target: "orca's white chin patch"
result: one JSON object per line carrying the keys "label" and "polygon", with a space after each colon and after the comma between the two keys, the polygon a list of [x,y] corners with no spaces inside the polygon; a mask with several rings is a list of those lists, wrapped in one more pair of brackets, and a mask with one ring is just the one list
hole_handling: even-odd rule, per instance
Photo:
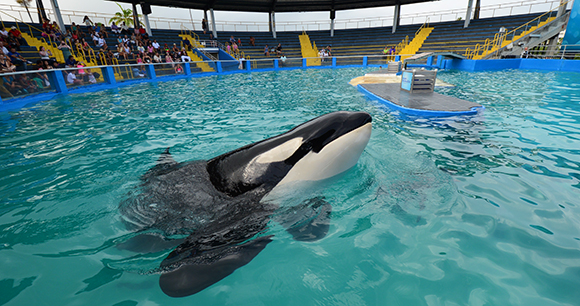
{"label": "orca's white chin patch", "polygon": [[349,169],[355,165],[367,144],[370,138],[372,127],[370,122],[362,126],[337,138],[328,144],[318,153],[310,152],[297,162],[277,186],[296,181],[321,180],[337,175]]}

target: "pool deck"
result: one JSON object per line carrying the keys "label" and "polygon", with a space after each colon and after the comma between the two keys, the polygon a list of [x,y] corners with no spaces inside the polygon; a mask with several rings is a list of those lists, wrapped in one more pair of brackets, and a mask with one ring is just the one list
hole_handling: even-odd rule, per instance
{"label": "pool deck", "polygon": [[[348,83],[355,87],[360,84],[385,84],[385,83],[389,84],[393,83],[400,84],[401,80],[401,76],[396,76],[398,75],[392,73],[388,73],[386,69],[379,70],[373,71],[361,76],[353,79]],[[451,87],[455,85],[453,85],[437,79],[435,85],[437,87]]]}

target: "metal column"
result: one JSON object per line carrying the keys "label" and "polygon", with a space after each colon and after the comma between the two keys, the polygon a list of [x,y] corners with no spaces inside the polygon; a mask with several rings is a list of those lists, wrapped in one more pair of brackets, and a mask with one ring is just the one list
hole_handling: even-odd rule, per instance
{"label": "metal column", "polygon": [[53,8],[56,18],[56,22],[57,22],[61,32],[66,33],[66,30],[65,25],[63,21],[61,13],[58,5],[57,0],[51,0],[51,4]]}
{"label": "metal column", "polygon": [[216,39],[218,38],[217,33],[215,22],[215,17],[213,8],[210,8],[210,13],[212,21],[212,31],[214,39]]}
{"label": "metal column", "polygon": [[137,8],[136,3],[132,3],[132,7],[134,23],[134,28],[139,30],[140,24],[138,16]]}
{"label": "metal column", "polygon": [[471,17],[471,15],[473,7],[473,0],[469,0],[464,24],[464,28],[467,28],[469,25]]}
{"label": "metal column", "polygon": [[334,9],[330,11],[330,17],[331,21],[330,28],[330,37],[334,37],[334,33],[335,19],[335,11]]}
{"label": "metal column", "polygon": [[396,4],[394,10],[394,17],[393,22],[392,33],[395,33],[398,25],[399,25],[400,21],[400,4]]}
{"label": "metal column", "polygon": [[152,36],[152,34],[149,21],[148,15],[144,14],[144,20],[146,31],[149,36]]}
{"label": "metal column", "polygon": [[276,39],[277,38],[276,35],[275,18],[275,13],[273,10],[271,13],[270,11],[271,17],[271,26],[273,37],[274,38]]}

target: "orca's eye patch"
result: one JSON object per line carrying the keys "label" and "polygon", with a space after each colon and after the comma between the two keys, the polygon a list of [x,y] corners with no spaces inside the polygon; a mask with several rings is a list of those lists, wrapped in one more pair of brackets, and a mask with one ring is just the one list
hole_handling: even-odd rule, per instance
{"label": "orca's eye patch", "polygon": [[296,151],[294,154],[284,161],[286,164],[293,165],[297,163],[300,159],[310,152],[314,152],[316,153],[320,152],[325,145],[332,141],[331,136],[335,133],[334,129],[326,132],[320,136],[303,143]]}

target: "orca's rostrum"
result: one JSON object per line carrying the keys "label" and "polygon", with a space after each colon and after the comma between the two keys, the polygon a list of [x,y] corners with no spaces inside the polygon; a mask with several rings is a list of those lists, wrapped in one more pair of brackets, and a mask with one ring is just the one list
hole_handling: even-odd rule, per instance
{"label": "orca's rostrum", "polygon": [[[248,145],[206,161],[176,162],[171,156],[168,149],[162,154],[156,165],[143,176],[139,194],[123,202],[119,207],[126,221],[134,230],[144,232],[135,238],[141,251],[150,251],[176,247],[161,263],[160,287],[168,296],[181,297],[194,294],[221,280],[240,267],[250,262],[271,240],[266,226],[276,211],[277,219],[296,240],[311,241],[324,237],[328,231],[331,206],[319,197],[295,204],[288,217],[278,211],[276,205],[261,200],[275,189],[293,182],[322,180],[344,172],[356,164],[371,135],[371,116],[364,112],[347,112],[341,111],[323,115],[295,127],[286,133]],[[162,232],[164,237],[154,235],[150,232]],[[167,237],[187,236],[176,240]],[[296,219],[298,213],[302,218]]]}

